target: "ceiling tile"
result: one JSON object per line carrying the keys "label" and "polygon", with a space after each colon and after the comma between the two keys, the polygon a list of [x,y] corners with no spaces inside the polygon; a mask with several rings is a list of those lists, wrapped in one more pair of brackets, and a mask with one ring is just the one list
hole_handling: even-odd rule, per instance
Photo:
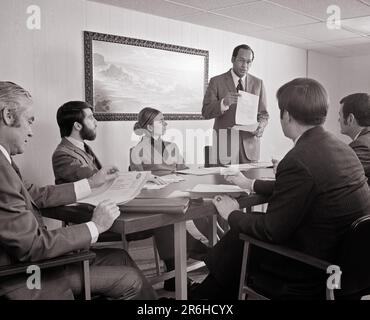
{"label": "ceiling tile", "polygon": [[267,2],[278,4],[283,6],[289,8],[299,11],[308,15],[322,19],[324,21],[326,21],[330,14],[327,13],[327,8],[332,5],[335,5],[339,7],[341,11],[341,18],[343,19],[363,16],[370,15],[370,0],[368,5],[357,0],[272,0]]}
{"label": "ceiling tile", "polygon": [[348,51],[350,50],[346,50],[339,48],[332,47],[326,46],[328,47],[323,47],[311,49],[314,51],[328,55],[338,57],[346,57],[353,56],[352,52]]}
{"label": "ceiling tile", "polygon": [[326,42],[327,44],[332,45],[338,47],[345,47],[354,45],[369,44],[370,44],[370,37],[354,37],[356,38],[351,38],[339,40],[330,41]]}
{"label": "ceiling tile", "polygon": [[311,24],[299,26],[284,28],[279,29],[297,37],[303,37],[303,38],[315,41],[331,41],[338,40],[355,37],[357,35],[351,32],[347,31],[343,29],[328,29],[326,23],[314,23],[316,24]]}
{"label": "ceiling tile", "polygon": [[365,16],[367,17],[356,18],[350,19],[346,19],[341,21],[342,26],[350,28],[364,34],[369,35],[370,35],[370,16]]}
{"label": "ceiling tile", "polygon": [[307,24],[317,22],[316,20],[297,14],[290,11],[269,3],[263,2],[258,2],[254,3],[246,4],[228,8],[216,10],[214,11],[220,14],[244,20],[262,25],[269,27],[278,27],[296,25]]}
{"label": "ceiling tile", "polygon": [[280,43],[293,46],[296,46],[300,44],[307,43],[308,40],[303,38],[297,37],[281,32],[274,30],[268,29],[270,30],[265,30],[254,32],[252,35],[257,38],[268,40],[274,42]]}
{"label": "ceiling tile", "polygon": [[234,19],[211,13],[206,13],[202,14],[195,15],[178,18],[187,22],[201,25],[213,28],[241,34],[247,35],[253,32],[263,30],[266,28],[257,25],[242,21]]}
{"label": "ceiling tile", "polygon": [[228,7],[244,3],[255,2],[262,1],[260,0],[163,0],[170,2],[184,5],[202,9],[205,10],[211,10]]}
{"label": "ceiling tile", "polygon": [[189,7],[178,4],[176,4],[162,0],[99,0],[93,0],[94,2],[98,2],[121,7],[128,9],[146,13],[174,19],[185,15],[198,14],[202,11]]}

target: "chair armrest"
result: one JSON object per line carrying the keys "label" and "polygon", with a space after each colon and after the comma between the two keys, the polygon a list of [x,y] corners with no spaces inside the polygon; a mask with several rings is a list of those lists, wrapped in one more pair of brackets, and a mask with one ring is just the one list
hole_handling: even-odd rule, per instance
{"label": "chair armrest", "polygon": [[22,273],[25,273],[27,269],[30,265],[37,265],[41,269],[45,269],[65,265],[82,261],[91,260],[95,258],[96,254],[90,251],[85,251],[74,253],[67,254],[59,257],[50,259],[30,262],[22,263],[18,263],[10,265],[0,267],[0,277]]}
{"label": "chair armrest", "polygon": [[328,267],[333,264],[326,261],[317,258],[289,248],[278,245],[265,242],[251,237],[245,234],[240,234],[240,239],[254,245],[279,254],[293,259],[325,271],[326,272]]}

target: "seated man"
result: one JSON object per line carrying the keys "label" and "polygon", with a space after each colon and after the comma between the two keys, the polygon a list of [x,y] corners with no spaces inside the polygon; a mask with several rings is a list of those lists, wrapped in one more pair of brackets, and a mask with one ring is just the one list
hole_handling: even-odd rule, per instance
{"label": "seated man", "polygon": [[349,136],[353,140],[349,145],[355,152],[364,167],[365,174],[368,179],[368,183],[370,186],[370,108],[370,95],[365,93],[356,93],[344,97],[340,102],[341,106],[339,114],[339,121],[342,134]]}
{"label": "seated man", "polygon": [[[31,128],[34,121],[32,100],[28,92],[14,83],[0,81],[0,249],[0,266],[10,265],[16,262],[33,261],[36,265],[38,260],[53,258],[76,250],[87,249],[94,243],[100,234],[110,228],[114,221],[119,215],[119,208],[109,200],[102,201],[95,209],[90,222],[59,229],[48,231],[43,223],[39,208],[52,207],[69,204],[89,194],[92,188],[97,187],[116,177],[116,169],[112,167],[103,168],[92,177],[73,183],[38,188],[23,181],[19,171],[11,157],[24,152],[25,146],[32,136]],[[145,299],[156,298],[155,293],[129,256],[122,250],[108,250],[96,250],[97,256],[90,269],[91,285],[92,294],[102,295],[110,298],[129,299]],[[0,279],[0,294],[10,299],[72,299],[81,293],[81,277],[80,266],[70,266],[65,268],[42,270],[41,289],[28,289],[26,285],[28,274],[8,278]]]}
{"label": "seated man", "polygon": [[[80,101],[71,101],[62,105],[57,112],[57,120],[62,140],[53,153],[52,160],[56,184],[70,182],[74,182],[80,179],[88,178],[98,171],[101,166],[100,162],[89,146],[85,142],[85,140],[95,140],[97,124],[92,111],[92,107],[88,103]],[[173,232],[173,225],[162,227],[153,230],[157,245],[159,254],[166,266],[167,271],[174,270],[174,255]],[[194,254],[207,250],[206,246],[188,235],[188,244],[192,257],[198,257]],[[175,291],[175,282],[173,278],[165,281],[164,288],[170,291]],[[131,236],[142,235],[140,231],[139,233],[128,235],[128,240]],[[159,177],[153,181],[160,181]]]}
{"label": "seated man", "polygon": [[[213,201],[220,215],[229,222],[231,229],[213,249],[206,259],[209,275],[189,296],[193,298],[237,298],[241,266],[243,243],[238,237],[241,232],[261,240],[283,245],[324,260],[336,262],[337,254],[345,234],[356,219],[370,213],[370,191],[360,162],[351,148],[323,129],[322,125],[326,118],[328,107],[327,93],[321,84],[314,80],[305,78],[297,78],[280,87],[277,93],[281,124],[284,135],[294,141],[294,146],[278,164],[275,182],[248,179],[240,173],[235,176],[229,176],[228,180],[242,187],[271,197],[266,214],[240,212],[237,201],[227,196],[217,196]],[[318,274],[315,269],[289,259],[251,246],[251,271],[250,276],[259,291],[275,298],[318,298],[325,297],[325,273]],[[267,273],[273,281],[265,281]]]}

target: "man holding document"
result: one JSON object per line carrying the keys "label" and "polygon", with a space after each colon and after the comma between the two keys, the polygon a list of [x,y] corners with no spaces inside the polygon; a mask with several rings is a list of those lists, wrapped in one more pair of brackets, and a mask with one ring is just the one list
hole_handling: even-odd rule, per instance
{"label": "man holding document", "polygon": [[260,143],[259,139],[262,135],[267,124],[269,116],[266,107],[266,95],[264,86],[262,80],[249,74],[248,71],[254,59],[254,51],[247,45],[243,44],[236,47],[233,52],[231,60],[233,64],[232,69],[225,73],[212,78],[207,89],[203,102],[202,115],[207,119],[215,118],[214,127],[218,142],[214,142],[212,153],[217,155],[217,160],[219,164],[237,163],[246,163],[259,160]]}

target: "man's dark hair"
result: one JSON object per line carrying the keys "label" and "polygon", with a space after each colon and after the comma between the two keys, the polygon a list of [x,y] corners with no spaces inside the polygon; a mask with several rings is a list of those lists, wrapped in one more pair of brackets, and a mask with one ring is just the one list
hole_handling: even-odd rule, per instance
{"label": "man's dark hair", "polygon": [[343,108],[342,110],[344,119],[347,119],[350,113],[352,113],[356,120],[359,125],[364,127],[366,126],[370,126],[370,95],[366,93],[356,93],[347,96],[341,99],[340,104],[343,104]]}
{"label": "man's dark hair", "polygon": [[70,135],[72,131],[74,123],[77,122],[82,125],[85,117],[84,109],[89,109],[93,110],[92,106],[86,102],[80,101],[69,101],[61,106],[58,110],[56,115],[58,125],[60,130],[61,137],[65,137]]}
{"label": "man's dark hair", "polygon": [[234,48],[232,55],[233,58],[236,58],[240,49],[250,50],[252,53],[252,60],[254,60],[254,52],[251,48],[251,47],[245,44],[242,44]]}
{"label": "man's dark hair", "polygon": [[296,78],[279,88],[276,95],[280,112],[281,119],[285,110],[296,120],[302,124],[307,125],[320,125],[325,122],[328,109],[328,96],[326,90],[318,81],[307,78]]}

